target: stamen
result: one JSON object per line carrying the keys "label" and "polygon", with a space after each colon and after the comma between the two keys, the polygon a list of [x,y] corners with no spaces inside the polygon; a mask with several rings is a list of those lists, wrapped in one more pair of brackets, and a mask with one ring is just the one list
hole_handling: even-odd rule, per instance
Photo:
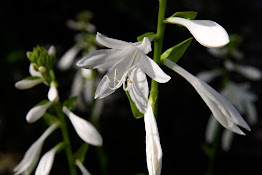
{"label": "stamen", "polygon": [[108,80],[112,80],[111,79],[110,77],[107,76],[109,75],[105,75]]}

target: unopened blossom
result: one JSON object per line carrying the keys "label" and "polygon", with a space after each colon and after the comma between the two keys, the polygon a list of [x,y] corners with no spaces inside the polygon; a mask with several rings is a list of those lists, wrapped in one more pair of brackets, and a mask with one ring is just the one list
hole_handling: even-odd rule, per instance
{"label": "unopened blossom", "polygon": [[145,113],[144,117],[146,136],[146,150],[147,162],[147,166],[149,173],[149,175],[160,175],[162,166],[162,148],[161,148],[159,135],[156,121],[153,113],[152,106],[152,102],[153,101],[149,100],[146,113]]}
{"label": "unopened blossom", "polygon": [[91,69],[99,68],[108,69],[108,71],[104,77],[103,77],[98,86],[95,94],[95,98],[103,98],[111,94],[120,87],[123,86],[123,90],[127,90],[132,100],[140,112],[145,113],[147,108],[148,95],[149,91],[148,88],[148,84],[146,74],[157,82],[162,83],[169,81],[170,77],[162,71],[162,69],[150,58],[146,54],[151,51],[151,44],[148,38],[145,37],[142,42],[130,43],[123,41],[110,38],[104,36],[97,32],[96,38],[97,42],[102,45],[111,49],[102,49],[87,55],[77,62],[77,66],[84,68]]}
{"label": "unopened blossom", "polygon": [[84,166],[81,161],[77,159],[75,162],[75,163],[80,170],[82,174],[83,175],[91,175],[91,174]]}
{"label": "unopened blossom", "polygon": [[49,101],[46,102],[46,103],[39,105],[36,106],[31,109],[30,110],[27,114],[26,117],[26,119],[28,123],[32,123],[36,121],[41,118],[46,111],[53,103]]}
{"label": "unopened blossom", "polygon": [[243,135],[245,135],[237,125],[238,125],[250,131],[251,129],[239,113],[231,103],[224,97],[207,84],[201,80],[191,74],[178,65],[171,61],[166,59],[164,62],[165,65],[179,74],[189,82],[195,89],[202,98],[212,112],[214,116],[221,125],[230,130],[236,133]]}
{"label": "unopened blossom", "polygon": [[50,56],[54,56],[56,53],[56,49],[53,45],[49,47],[48,52],[49,57]]}
{"label": "unopened blossom", "polygon": [[69,118],[78,135],[81,139],[87,143],[88,143],[95,146],[101,146],[102,144],[102,138],[98,131],[96,129],[92,124],[76,115],[66,107],[63,107],[63,111]]}
{"label": "unopened blossom", "polygon": [[59,99],[58,90],[57,89],[54,81],[53,80],[50,84],[50,87],[48,93],[48,99],[52,102],[58,101]]}
{"label": "unopened blossom", "polygon": [[54,147],[50,150],[44,154],[40,160],[36,169],[35,175],[49,175],[50,172],[53,165],[54,160],[57,149],[58,151],[59,145],[58,145]]}
{"label": "unopened blossom", "polygon": [[213,21],[207,20],[191,20],[179,17],[169,17],[171,18],[167,18],[164,22],[182,25],[182,26],[186,27],[198,42],[202,45],[206,47],[213,48],[219,48],[224,46],[229,43],[229,36],[224,28],[220,25]]}
{"label": "unopened blossom", "polygon": [[31,174],[31,173],[35,167],[39,159],[43,144],[46,139],[58,126],[57,124],[53,124],[34,142],[26,152],[23,158],[19,164],[14,168],[14,171],[15,175],[22,174]]}
{"label": "unopened blossom", "polygon": [[35,77],[32,79],[27,79],[21,80],[15,83],[15,87],[18,89],[22,90],[29,89],[35,86],[44,82],[44,79],[40,77]]}
{"label": "unopened blossom", "polygon": [[204,71],[199,73],[195,76],[200,79],[201,79],[201,80],[206,82],[207,83],[211,82],[212,80],[220,75],[221,75],[222,72],[220,71]]}
{"label": "unopened blossom", "polygon": [[69,50],[64,53],[64,54],[60,59],[58,63],[58,68],[61,70],[67,70],[73,63],[77,55],[80,51],[83,48],[79,47],[81,46],[75,45],[74,46],[69,49]]}

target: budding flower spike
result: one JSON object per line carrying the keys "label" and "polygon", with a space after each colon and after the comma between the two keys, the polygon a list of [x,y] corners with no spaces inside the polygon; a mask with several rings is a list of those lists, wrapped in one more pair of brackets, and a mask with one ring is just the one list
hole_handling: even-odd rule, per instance
{"label": "budding flower spike", "polygon": [[202,45],[206,47],[213,48],[219,48],[224,46],[229,43],[229,36],[225,29],[221,26],[215,22],[208,20],[191,20],[179,17],[171,17],[164,20],[164,22],[169,23],[178,24],[183,26],[187,28],[197,41]]}
{"label": "budding flower spike", "polygon": [[130,43],[123,41],[106,37],[97,32],[96,38],[97,42],[106,47],[111,48],[96,51],[84,57],[79,61],[77,62],[77,66],[88,69],[92,69],[99,68],[108,69],[107,74],[103,77],[98,86],[95,94],[95,98],[103,98],[111,94],[120,87],[123,86],[124,91],[128,91],[132,100],[135,104],[137,108],[141,113],[145,113],[147,108],[147,102],[149,90],[148,89],[148,83],[146,78],[146,74],[150,77],[156,81],[160,83],[164,83],[170,80],[170,77],[162,71],[162,69],[150,58],[146,54],[151,51],[151,44],[148,38],[145,36],[142,42]]}
{"label": "budding flower spike", "polygon": [[231,103],[224,97],[207,84],[201,80],[191,74],[175,63],[167,59],[163,61],[165,65],[179,74],[189,82],[195,89],[205,102],[212,112],[214,116],[221,125],[230,130],[238,134],[245,135],[245,133],[241,131],[239,127],[236,125],[238,125],[250,131],[251,129],[239,113]]}

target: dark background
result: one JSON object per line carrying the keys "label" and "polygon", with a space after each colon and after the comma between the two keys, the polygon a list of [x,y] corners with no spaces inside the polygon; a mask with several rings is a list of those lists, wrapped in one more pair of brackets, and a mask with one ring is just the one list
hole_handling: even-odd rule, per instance
{"label": "dark background", "polygon": [[[108,36],[126,41],[135,42],[137,36],[149,31],[156,32],[158,5],[158,0],[110,0],[84,1],[56,0],[22,1],[9,0],[0,3],[0,69],[1,73],[0,136],[0,174],[9,174],[11,169],[20,161],[25,151],[42,133],[46,128],[45,123],[40,121],[33,124],[28,124],[25,119],[26,113],[38,102],[46,97],[47,90],[42,84],[30,90],[21,91],[14,88],[15,82],[29,75],[28,70],[29,62],[24,54],[38,44],[47,47],[51,45],[56,46],[58,58],[69,48],[73,45],[75,32],[67,28],[65,22],[69,19],[75,19],[75,15],[82,10],[90,10],[94,15],[92,22],[99,32]],[[182,78],[175,73],[163,67],[164,71],[172,77],[171,81],[165,84],[160,84],[159,109],[158,125],[163,153],[162,175],[185,174],[205,174],[208,159],[200,147],[204,142],[205,129],[210,112],[208,108],[192,87]],[[104,149],[108,162],[108,174],[119,174],[132,175],[138,173],[146,173],[145,134],[143,119],[133,119],[128,100],[122,90],[119,90],[105,100],[105,105],[100,122],[101,128],[100,132],[104,140]],[[176,11],[198,11],[197,19],[210,19],[222,25],[228,32],[241,35],[244,41],[240,49],[245,55],[245,63],[261,69],[262,63],[262,41],[261,33],[262,1],[258,0],[240,1],[233,0],[229,1],[213,0],[169,0],[167,4],[166,17],[170,16]],[[215,169],[215,174],[262,174],[261,164],[262,160],[261,98],[262,92],[262,86],[261,81],[251,81],[252,91],[257,94],[258,123],[252,127],[252,131],[247,133],[245,137],[235,135],[230,152],[224,152],[219,149]],[[183,67],[193,74],[197,73],[217,63],[217,59],[208,54],[204,47],[193,41],[191,45],[179,63]],[[191,36],[186,29],[170,25],[166,28],[164,50]],[[103,174],[93,147],[91,145],[86,157],[85,165],[92,174]],[[66,161],[62,153],[56,156],[51,174],[67,174]],[[43,154],[62,139],[54,134],[44,145]],[[65,77],[73,76],[68,72],[64,75],[58,71],[59,80],[63,82],[69,81]],[[80,142],[72,129],[73,142]],[[69,85],[64,87],[63,93],[65,99]],[[240,77],[239,81],[246,81]]]}

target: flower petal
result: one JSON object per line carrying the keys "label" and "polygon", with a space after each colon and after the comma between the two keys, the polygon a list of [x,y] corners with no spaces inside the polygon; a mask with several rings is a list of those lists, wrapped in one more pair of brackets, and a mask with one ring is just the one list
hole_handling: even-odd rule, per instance
{"label": "flower petal", "polygon": [[211,113],[211,116],[209,118],[208,123],[206,128],[205,137],[207,143],[209,144],[213,143],[214,140],[216,135],[217,129],[219,125],[217,121]]}
{"label": "flower petal", "polygon": [[129,84],[127,85],[129,94],[132,100],[135,104],[137,108],[140,112],[144,114],[145,113],[147,109],[148,97],[149,91],[147,79],[145,73],[139,68],[137,69],[135,69],[132,71],[130,76],[131,82],[126,82]]}
{"label": "flower petal", "polygon": [[224,130],[222,136],[222,149],[225,151],[229,151],[229,150],[231,146],[234,134],[234,133],[229,130]]}
{"label": "flower petal", "polygon": [[73,64],[74,60],[81,49],[81,47],[80,47],[76,45],[75,45],[66,52],[64,54],[60,59],[58,63],[58,68],[61,70],[66,70]]}
{"label": "flower petal", "polygon": [[110,38],[105,36],[98,32],[97,31],[96,40],[97,42],[102,45],[108,48],[117,49],[124,49],[126,47],[130,46],[130,43],[123,41],[115,39]]}
{"label": "flower petal", "polygon": [[239,113],[231,103],[211,87],[207,84],[194,76],[176,64],[169,60],[164,60],[164,64],[170,68],[175,71],[183,77],[192,85],[202,98],[205,102],[212,112],[214,116],[220,123],[222,125],[226,128],[233,131],[234,132],[244,135],[244,134],[236,125],[236,124],[245,128],[250,131],[251,130],[247,123],[244,120]]}
{"label": "flower petal", "polygon": [[102,138],[101,136],[93,125],[87,121],[79,117],[70,111],[68,108],[64,107],[63,108],[63,112],[68,116],[76,131],[80,138],[87,143],[97,146],[103,145],[102,144]]}
{"label": "flower petal", "polygon": [[32,80],[21,80],[15,83],[15,87],[18,89],[22,90],[29,89],[45,81],[44,80],[44,79],[40,77],[39,78]]}
{"label": "flower petal", "polygon": [[45,104],[33,107],[27,114],[26,117],[26,119],[28,123],[32,123],[36,121],[41,118],[46,111],[52,104],[52,102],[49,102],[45,103]]}
{"label": "flower petal", "polygon": [[176,17],[171,17],[173,18],[169,18],[165,21],[172,23],[179,24],[185,26],[199,43],[206,47],[217,48],[222,47],[229,43],[229,36],[224,28],[218,24],[212,21],[208,20],[189,20],[184,18]]}
{"label": "flower petal", "polygon": [[75,163],[76,163],[77,167],[81,170],[82,175],[91,175],[81,162],[81,161],[77,159]]}
{"label": "flower petal", "polygon": [[40,72],[35,70],[32,63],[31,63],[29,67],[29,72],[31,76],[43,77],[42,76]]}
{"label": "flower petal", "polygon": [[138,42],[134,44],[139,50],[143,51],[144,54],[146,54],[150,52],[151,50],[152,52],[151,44],[150,40],[146,37],[144,37],[142,42]]}
{"label": "flower petal", "polygon": [[262,78],[262,74],[260,70],[254,67],[250,66],[236,66],[235,70],[244,76],[252,80],[260,80]]}
{"label": "flower petal", "polygon": [[56,146],[50,150],[43,155],[39,162],[36,170],[35,175],[49,175],[50,172],[53,164],[56,152],[59,147],[57,146]]}
{"label": "flower petal", "polygon": [[165,73],[163,71],[157,64],[157,63],[147,56],[143,54],[141,54],[141,62],[143,67],[142,68],[145,73],[150,77],[156,81],[160,83],[165,83],[167,82],[172,78],[169,76]]}
{"label": "flower petal", "polygon": [[54,102],[58,100],[59,98],[58,92],[56,86],[55,87],[55,82],[52,81],[50,84],[50,87],[48,93],[48,99],[52,102]]}
{"label": "flower petal", "polygon": [[207,83],[211,82],[212,80],[221,74],[221,72],[208,71],[204,71],[199,73],[195,76],[198,78]]}
{"label": "flower petal", "polygon": [[147,161],[147,165],[149,173],[149,175],[160,175],[162,166],[162,148],[161,148],[159,135],[157,125],[152,109],[152,102],[150,99],[147,106],[147,110],[144,117],[145,126],[146,136],[146,149]]}

